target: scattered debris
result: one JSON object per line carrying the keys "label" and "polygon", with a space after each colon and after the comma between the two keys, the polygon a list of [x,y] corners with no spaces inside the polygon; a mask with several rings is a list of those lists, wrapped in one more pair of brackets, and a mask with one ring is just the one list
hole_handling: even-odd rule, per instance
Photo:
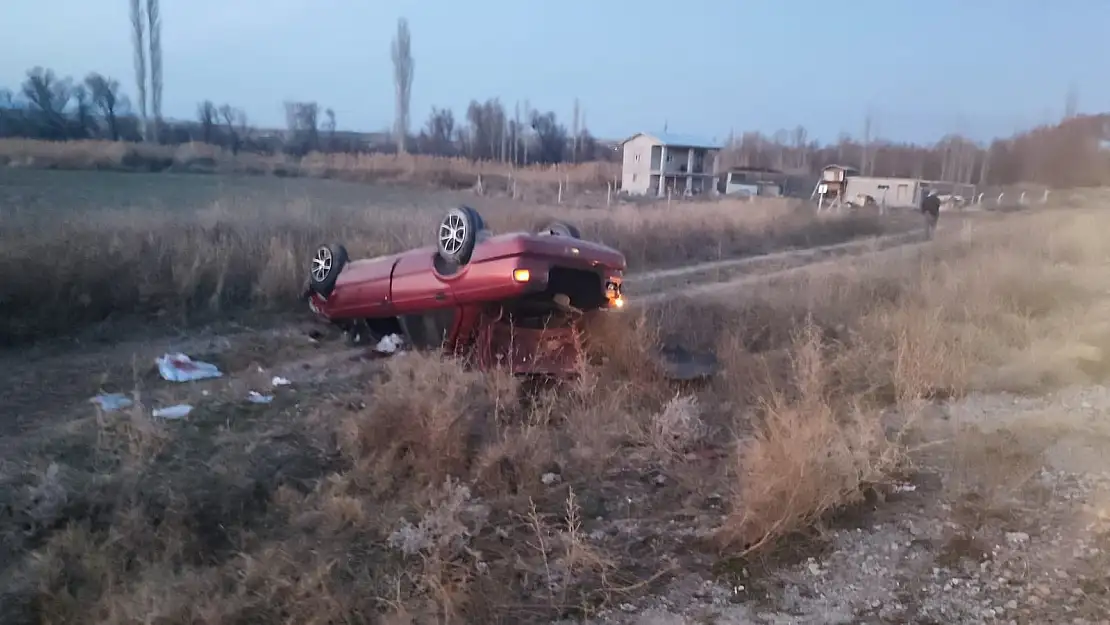
{"label": "scattered debris", "polygon": [[549,486],[557,483],[561,480],[561,476],[558,473],[549,472],[545,473],[541,476],[541,482],[545,485]]}
{"label": "scattered debris", "polygon": [[272,386],[277,387],[290,385],[291,381],[289,379],[279,376],[274,376],[271,381]]}
{"label": "scattered debris", "polygon": [[132,406],[133,401],[122,393],[108,393],[98,395],[90,399],[90,402],[97,404],[100,408],[106,412],[111,412]]}
{"label": "scattered debris", "polygon": [[394,354],[403,344],[401,337],[396,334],[391,334],[383,337],[374,348],[377,352],[385,354]]}
{"label": "scattered debris", "polygon": [[168,353],[156,360],[160,375],[163,379],[173,382],[183,382],[222,377],[222,373],[215,365],[208,363],[193,360],[183,353]]}
{"label": "scattered debris", "polygon": [[274,397],[273,395],[263,395],[255,391],[250,391],[248,395],[248,399],[251,403],[262,404],[267,404],[273,401]]}
{"label": "scattered debris", "polygon": [[161,418],[169,420],[181,419],[188,415],[193,409],[192,405],[182,404],[170,406],[164,408],[154,409],[152,415],[157,418]]}

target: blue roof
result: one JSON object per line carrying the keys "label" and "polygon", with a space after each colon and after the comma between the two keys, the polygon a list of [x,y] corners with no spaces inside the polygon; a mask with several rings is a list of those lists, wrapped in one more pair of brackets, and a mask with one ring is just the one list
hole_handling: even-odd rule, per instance
{"label": "blue roof", "polygon": [[645,135],[653,138],[665,145],[682,147],[703,148],[720,149],[723,147],[719,142],[708,140],[703,137],[665,132],[642,132],[622,141],[622,144],[638,136]]}

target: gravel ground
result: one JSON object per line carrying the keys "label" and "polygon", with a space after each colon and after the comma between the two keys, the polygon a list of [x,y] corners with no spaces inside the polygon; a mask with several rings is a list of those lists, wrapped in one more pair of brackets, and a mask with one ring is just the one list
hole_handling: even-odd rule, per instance
{"label": "gravel ground", "polygon": [[975,623],[1110,624],[1110,387],[1083,387],[1034,398],[1005,395],[975,395],[928,413],[924,428],[935,441],[945,442],[923,460],[917,479],[902,486],[861,523],[829,532],[827,543],[810,558],[745,583],[743,570],[731,582],[692,575],[674,581],[664,592],[637,605],[626,604],[600,616],[592,623],[662,624],[695,623],[785,625],[851,623],[971,624]]}

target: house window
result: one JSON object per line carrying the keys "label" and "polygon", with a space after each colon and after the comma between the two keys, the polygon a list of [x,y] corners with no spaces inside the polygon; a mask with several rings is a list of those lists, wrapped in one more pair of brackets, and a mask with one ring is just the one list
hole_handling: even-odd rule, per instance
{"label": "house window", "polygon": [[632,174],[632,182],[636,182],[638,177],[636,173]]}
{"label": "house window", "polygon": [[640,154],[635,154],[634,157],[634,162],[639,162],[640,160]]}
{"label": "house window", "polygon": [[673,159],[673,155],[672,154],[668,154],[666,158],[666,162],[670,163]]}

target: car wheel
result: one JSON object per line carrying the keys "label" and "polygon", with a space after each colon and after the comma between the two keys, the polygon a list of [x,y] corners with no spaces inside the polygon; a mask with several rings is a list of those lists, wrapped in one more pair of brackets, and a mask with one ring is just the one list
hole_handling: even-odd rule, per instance
{"label": "car wheel", "polygon": [[346,248],[339,244],[327,244],[317,248],[311,261],[309,275],[309,288],[326,298],[331,293],[335,286],[338,276],[349,259]]}
{"label": "car wheel", "polygon": [[538,233],[543,235],[560,236],[568,237],[578,239],[582,238],[580,232],[575,226],[559,221],[554,221],[545,225],[538,230]]}
{"label": "car wheel", "polygon": [[449,210],[441,222],[437,234],[437,247],[439,256],[445,261],[456,266],[465,265],[470,259],[477,241],[479,232],[485,229],[485,224],[479,213],[471,207],[462,206]]}

